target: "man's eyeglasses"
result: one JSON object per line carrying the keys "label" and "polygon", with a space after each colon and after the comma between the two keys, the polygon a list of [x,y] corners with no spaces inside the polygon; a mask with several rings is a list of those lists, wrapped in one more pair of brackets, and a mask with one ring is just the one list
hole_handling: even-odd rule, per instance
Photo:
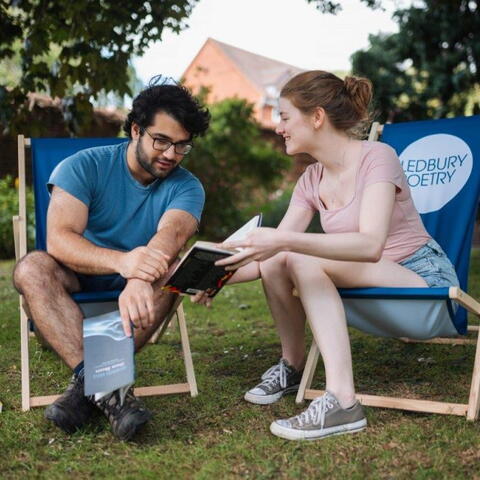
{"label": "man's eyeglasses", "polygon": [[153,149],[164,152],[167,151],[173,144],[175,153],[181,155],[186,155],[192,150],[193,146],[192,144],[184,141],[178,142],[174,142],[164,139],[165,138],[154,137],[144,128],[141,129],[148,134],[152,138],[153,142]]}

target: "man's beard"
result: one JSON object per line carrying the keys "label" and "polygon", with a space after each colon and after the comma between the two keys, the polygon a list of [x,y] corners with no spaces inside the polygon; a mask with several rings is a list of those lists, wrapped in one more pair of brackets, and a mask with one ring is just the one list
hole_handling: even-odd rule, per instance
{"label": "man's beard", "polygon": [[141,141],[138,141],[136,146],[135,153],[136,160],[138,163],[144,170],[155,178],[163,178],[167,176],[171,171],[166,172],[159,170],[155,169],[145,153],[141,144]]}

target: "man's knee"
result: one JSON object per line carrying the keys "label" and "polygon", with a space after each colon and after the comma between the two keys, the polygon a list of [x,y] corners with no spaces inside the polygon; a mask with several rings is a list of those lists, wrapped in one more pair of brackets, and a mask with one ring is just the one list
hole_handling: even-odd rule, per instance
{"label": "man's knee", "polygon": [[13,283],[16,289],[21,293],[23,292],[24,288],[30,284],[35,284],[39,282],[45,282],[50,281],[54,278],[55,272],[59,267],[58,263],[47,252],[41,251],[33,251],[24,256],[16,265],[13,272]]}

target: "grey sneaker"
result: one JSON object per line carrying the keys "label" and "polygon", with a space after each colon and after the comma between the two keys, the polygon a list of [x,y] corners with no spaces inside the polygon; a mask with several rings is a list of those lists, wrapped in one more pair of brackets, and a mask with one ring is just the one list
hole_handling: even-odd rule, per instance
{"label": "grey sneaker", "polygon": [[353,406],[347,409],[343,409],[334,395],[328,391],[323,395],[313,400],[307,409],[297,416],[287,419],[278,420],[272,423],[270,427],[271,432],[275,435],[290,440],[313,440],[323,438],[332,435],[357,432],[362,430],[366,427],[367,423],[361,404],[357,401]]}
{"label": "grey sneaker", "polygon": [[280,399],[284,395],[298,390],[303,371],[298,371],[293,367],[287,363],[286,359],[281,359],[279,363],[273,366],[262,375],[262,382],[245,394],[244,398],[251,403],[265,405],[273,403]]}

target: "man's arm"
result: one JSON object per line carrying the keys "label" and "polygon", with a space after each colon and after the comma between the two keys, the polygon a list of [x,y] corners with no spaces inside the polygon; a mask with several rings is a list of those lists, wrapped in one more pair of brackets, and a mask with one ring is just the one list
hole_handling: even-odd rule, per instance
{"label": "man's arm", "polygon": [[154,248],[144,247],[139,247],[129,252],[123,252],[97,246],[82,236],[88,220],[88,207],[81,201],[72,195],[58,187],[54,187],[52,193],[47,216],[47,251],[60,262],[76,272],[95,275],[119,273],[126,278],[139,278],[152,282],[164,275],[168,268],[165,256]]}
{"label": "man's arm", "polygon": [[[152,324],[155,320],[154,290],[151,283],[137,278],[131,278],[122,292],[119,298],[119,304],[123,327],[126,335],[131,336],[131,322],[136,327],[146,328]],[[157,232],[148,243],[148,247],[156,250],[161,251],[167,255],[169,263],[172,264],[176,259],[178,254],[190,237],[196,232],[198,223],[195,217],[185,211],[177,209],[170,209],[162,217],[159,223]]]}
{"label": "man's arm", "polygon": [[194,235],[198,228],[198,222],[194,216],[184,210],[176,209],[171,209],[164,213],[159,222],[157,232],[148,243],[148,247],[164,253],[169,259],[169,264],[173,263],[181,250],[189,239]]}

